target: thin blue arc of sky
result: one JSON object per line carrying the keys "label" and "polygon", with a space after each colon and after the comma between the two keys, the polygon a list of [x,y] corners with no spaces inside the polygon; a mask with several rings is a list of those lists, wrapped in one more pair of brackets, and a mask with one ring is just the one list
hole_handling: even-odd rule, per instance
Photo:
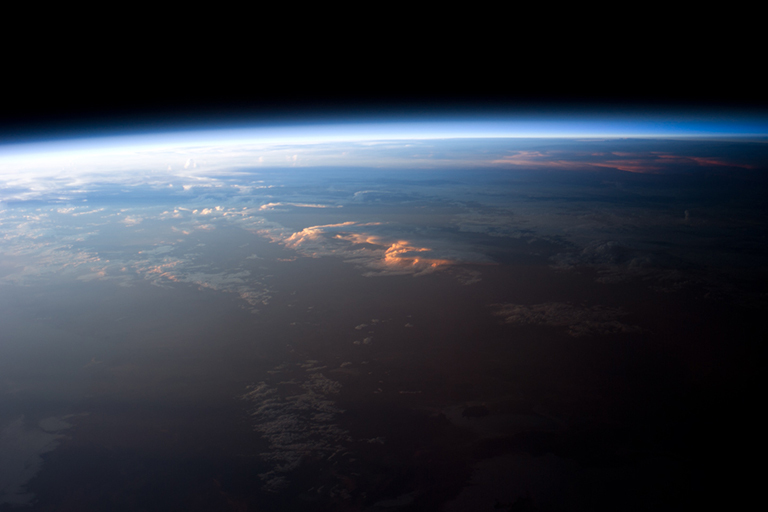
{"label": "thin blue arc of sky", "polygon": [[305,144],[329,142],[357,142],[383,140],[406,140],[460,138],[634,138],[679,137],[768,137],[768,119],[750,119],[728,120],[685,120],[666,119],[652,120],[613,120],[579,119],[553,120],[463,120],[459,121],[379,122],[282,126],[257,126],[250,128],[181,131],[113,136],[101,134],[83,138],[0,146],[0,154],[37,153],[44,151],[77,151],[122,148],[148,148],[168,146],[188,146],[210,144]]}

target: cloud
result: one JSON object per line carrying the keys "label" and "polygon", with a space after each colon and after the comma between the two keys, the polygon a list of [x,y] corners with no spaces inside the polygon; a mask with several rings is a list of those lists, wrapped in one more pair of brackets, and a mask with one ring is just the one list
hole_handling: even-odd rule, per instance
{"label": "cloud", "polygon": [[181,282],[194,284],[200,287],[222,292],[235,294],[252,307],[262,306],[268,304],[271,298],[271,293],[260,279],[252,277],[249,270],[237,270],[214,273],[199,270],[199,264],[194,259],[171,257],[166,256],[161,259],[138,261],[132,265],[137,274],[160,286],[168,282]]}
{"label": "cloud", "polygon": [[618,309],[599,306],[576,306],[566,303],[552,302],[532,305],[525,305],[508,303],[494,305],[496,315],[503,317],[505,323],[521,325],[537,325],[566,328],[569,335],[575,337],[605,334],[619,334],[639,332],[639,327],[623,323],[617,320],[626,314]]}
{"label": "cloud", "polygon": [[255,431],[261,434],[270,447],[261,456],[271,466],[270,470],[259,475],[263,483],[264,490],[277,493],[287,487],[289,474],[298,469],[306,458],[328,460],[337,454],[349,451],[348,445],[352,440],[347,431],[338,426],[338,416],[343,412],[332,399],[341,390],[341,384],[326,377],[322,373],[310,371],[317,367],[318,361],[310,361],[291,367],[283,365],[269,373],[283,377],[290,373],[293,379],[276,383],[262,382],[249,386],[241,398],[250,404],[250,413]]}
{"label": "cloud", "polygon": [[259,207],[259,211],[274,210],[278,207],[284,206],[288,206],[304,208],[342,208],[342,205],[315,204],[300,203],[286,202],[274,202],[265,204]]}
{"label": "cloud", "polygon": [[560,160],[554,160],[551,156],[552,152],[530,151],[516,151],[514,154],[501,156],[502,158],[490,161],[493,164],[501,164],[531,167],[540,167],[544,166],[549,167],[557,167],[561,166]]}
{"label": "cloud", "polygon": [[162,245],[152,248],[154,249],[149,249],[138,251],[139,254],[148,255],[159,255],[168,253],[173,251],[174,247],[170,245]]}
{"label": "cloud", "polygon": [[[235,209],[217,206],[208,208],[142,209],[140,215],[133,211],[104,212],[97,231],[73,217],[75,209],[53,207],[46,213],[38,212],[34,215],[0,212],[0,221],[5,231],[0,250],[5,263],[14,270],[0,277],[2,281],[23,284],[42,282],[53,277],[76,279],[80,281],[116,280],[125,285],[136,279],[145,279],[158,286],[167,286],[173,283],[188,283],[220,292],[236,294],[252,309],[268,304],[272,295],[261,276],[251,275],[251,271],[235,266],[223,271],[210,266],[212,262],[203,255],[180,250],[184,241],[178,239],[176,233],[191,234],[193,229],[210,230],[223,223],[234,224],[246,228],[260,220],[251,217],[252,210]],[[112,247],[105,255],[101,255],[100,244],[105,236],[108,240],[121,224],[136,225],[139,220],[152,223],[152,231],[147,230],[140,235],[140,250],[136,250],[135,240],[119,232],[125,249],[116,252]],[[206,219],[206,224],[199,224],[198,219]]]}
{"label": "cloud", "polygon": [[95,234],[84,230],[91,226],[78,226],[74,228],[63,229],[56,218],[44,213],[30,215],[23,212],[2,215],[0,212],[0,223],[4,231],[0,244],[0,250],[4,263],[14,268],[13,272],[5,274],[0,280],[20,284],[29,284],[33,282],[41,282],[54,276],[78,276],[84,274],[94,274],[102,271],[105,263],[95,251],[83,248],[81,243]]}
{"label": "cloud", "polygon": [[[278,238],[281,243],[287,247],[295,249],[302,247],[307,248],[315,247],[312,242],[323,240],[323,236],[327,233],[336,231],[339,228],[344,228],[356,225],[354,221],[348,221],[343,223],[320,225],[308,227],[293,233],[281,240]],[[322,244],[317,244],[317,249],[323,249]]]}
{"label": "cloud", "polygon": [[134,226],[139,224],[144,220],[142,217],[134,216],[125,216],[121,222],[127,226]]}
{"label": "cloud", "polygon": [[550,258],[556,269],[571,270],[584,266],[594,268],[599,275],[596,281],[604,283],[617,283],[632,279],[640,279],[651,282],[654,290],[668,292],[678,290],[686,285],[702,278],[702,276],[688,272],[696,266],[692,261],[687,261],[667,252],[654,247],[642,248],[612,240],[595,240],[569,251],[558,253]]}
{"label": "cloud", "polygon": [[[422,275],[466,263],[490,263],[486,257],[474,251],[458,250],[446,241],[433,240],[434,247],[428,247],[417,242],[395,237],[391,233],[398,228],[380,223],[361,223],[353,221],[340,223],[311,226],[295,232],[288,232],[284,228],[260,230],[259,233],[306,256],[314,257],[329,256],[337,256],[367,269],[363,276],[406,275]],[[468,283],[473,282],[478,278],[475,270],[470,278],[464,280]],[[471,271],[455,270],[457,277]]]}
{"label": "cloud", "polygon": [[611,152],[595,152],[552,150],[543,151],[517,151],[513,153],[491,161],[494,165],[509,165],[530,168],[562,169],[571,170],[594,170],[598,168],[610,168],[633,173],[657,174],[674,172],[682,168],[719,166],[752,169],[752,165],[716,157],[706,157],[654,151],[636,152],[615,151]]}

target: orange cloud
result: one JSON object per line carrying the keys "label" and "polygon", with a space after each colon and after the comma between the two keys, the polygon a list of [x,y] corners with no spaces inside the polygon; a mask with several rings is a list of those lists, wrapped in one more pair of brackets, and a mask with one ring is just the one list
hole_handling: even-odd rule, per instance
{"label": "orange cloud", "polygon": [[345,223],[314,226],[306,228],[301,231],[294,233],[284,240],[283,242],[286,246],[294,249],[306,241],[318,239],[326,230],[326,228],[340,227],[354,225],[354,221],[343,222]]}
{"label": "orange cloud", "polygon": [[613,161],[599,162],[591,162],[589,165],[601,167],[611,168],[627,172],[651,174],[655,174],[660,173],[663,168],[660,166],[651,164],[647,161],[643,160],[611,160]]}
{"label": "orange cloud", "polygon": [[731,162],[724,161],[720,159],[716,158],[696,157],[687,157],[689,158],[697,163],[697,164],[705,166],[721,166],[738,167],[748,169],[753,169],[754,167],[750,165],[742,164],[738,164]]}
{"label": "orange cloud", "polygon": [[367,234],[363,233],[348,233],[344,234],[337,234],[335,238],[348,241],[354,244],[363,244],[382,245],[381,237]]}
{"label": "orange cloud", "polygon": [[386,249],[383,260],[386,265],[395,266],[410,266],[424,268],[435,268],[439,266],[453,264],[452,260],[442,259],[426,258],[411,254],[431,251],[431,249],[422,247],[417,247],[410,245],[407,241],[401,240],[392,244]]}
{"label": "orange cloud", "polygon": [[754,166],[726,161],[716,157],[699,157],[657,152],[643,153],[618,152],[606,153],[593,153],[589,156],[598,157],[609,155],[619,157],[619,159],[605,160],[584,160],[554,159],[549,154],[538,151],[520,151],[513,155],[507,155],[490,163],[499,164],[534,167],[557,168],[575,170],[585,170],[597,168],[611,168],[627,172],[656,174],[669,169],[668,165],[728,166],[750,169]]}

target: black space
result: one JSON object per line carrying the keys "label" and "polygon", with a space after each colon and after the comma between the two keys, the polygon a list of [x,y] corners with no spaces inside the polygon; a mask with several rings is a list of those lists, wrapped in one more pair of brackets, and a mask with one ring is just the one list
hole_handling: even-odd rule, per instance
{"label": "black space", "polygon": [[65,41],[40,55],[11,54],[0,100],[0,142],[112,133],[253,124],[337,121],[473,115],[621,114],[631,116],[670,112],[719,115],[730,113],[753,115],[768,111],[768,102],[754,68],[732,69],[720,65],[737,62],[718,54],[643,51],[641,43],[617,62],[601,56],[591,57],[509,48],[477,53],[457,42],[425,52],[416,47],[406,54],[376,53],[364,60],[342,53],[293,55],[273,49],[249,48],[227,48],[220,51],[206,43],[176,42],[173,48],[131,49],[119,45],[104,55],[93,54],[94,40],[82,48]]}

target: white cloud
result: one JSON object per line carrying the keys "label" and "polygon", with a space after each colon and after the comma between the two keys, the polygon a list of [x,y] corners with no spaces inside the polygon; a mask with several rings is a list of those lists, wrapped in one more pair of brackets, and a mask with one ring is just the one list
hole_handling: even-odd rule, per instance
{"label": "white cloud", "polygon": [[136,216],[125,216],[121,222],[127,226],[134,226],[139,224],[144,220],[142,217]]}
{"label": "white cloud", "polygon": [[342,208],[342,205],[314,204],[303,203],[287,202],[273,202],[262,205],[259,208],[260,211],[267,211],[274,210],[279,207],[284,206],[289,206],[303,208]]}
{"label": "white cloud", "polygon": [[[309,361],[296,367],[303,373],[293,372],[294,379],[273,384],[263,382],[250,386],[241,398],[251,404],[251,415],[255,431],[261,434],[269,444],[269,450],[262,454],[262,458],[272,466],[270,470],[259,475],[262,480],[264,490],[278,492],[286,487],[290,473],[299,468],[306,457],[329,460],[339,453],[348,452],[349,433],[338,425],[338,415],[343,412],[331,398],[339,393],[341,384],[326,377],[321,372],[309,373],[318,365],[319,361]],[[284,375],[292,370],[284,364],[271,373]]]}

